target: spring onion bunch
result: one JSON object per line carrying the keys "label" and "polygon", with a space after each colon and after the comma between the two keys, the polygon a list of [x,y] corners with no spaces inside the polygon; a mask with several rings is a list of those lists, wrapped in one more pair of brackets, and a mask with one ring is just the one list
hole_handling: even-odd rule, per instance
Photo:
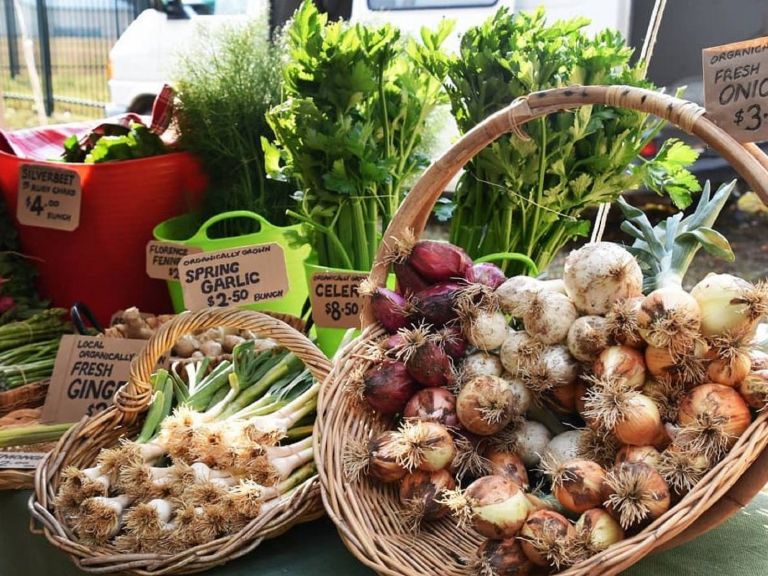
{"label": "spring onion bunch", "polygon": [[83,469],[68,467],[63,473],[56,502],[80,541],[97,545],[110,545],[121,551],[166,553],[182,550],[235,532],[279,502],[279,498],[313,475],[311,426],[319,386],[294,354],[277,347],[258,350],[250,339],[234,348],[232,361],[223,360],[211,369],[209,360],[174,366],[172,371],[158,370],[152,377],[154,396],[139,437],[100,452],[94,467]]}

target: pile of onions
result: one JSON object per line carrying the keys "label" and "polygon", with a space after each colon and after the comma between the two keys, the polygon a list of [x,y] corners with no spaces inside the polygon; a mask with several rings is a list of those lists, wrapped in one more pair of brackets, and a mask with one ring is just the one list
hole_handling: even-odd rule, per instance
{"label": "pile of onions", "polygon": [[[642,269],[630,252],[615,243],[591,243],[567,256],[563,280],[545,281],[520,275],[507,280],[493,264],[473,264],[462,250],[446,243],[409,240],[398,243],[393,260],[399,288],[395,293],[366,285],[372,311],[386,331],[355,387],[369,408],[400,426],[349,444],[344,464],[352,481],[363,475],[382,483],[398,483],[405,525],[411,530],[423,529],[430,522],[446,522],[448,512],[459,524],[488,538],[478,551],[477,566],[489,574],[524,573],[537,567],[559,570],[602,551],[656,519],[694,486],[728,451],[752,422],[752,410],[762,410],[768,402],[768,363],[758,360],[749,338],[768,309],[768,288],[723,275],[709,276],[688,294],[674,276],[644,297]],[[539,479],[552,493],[541,498],[525,491]]]}

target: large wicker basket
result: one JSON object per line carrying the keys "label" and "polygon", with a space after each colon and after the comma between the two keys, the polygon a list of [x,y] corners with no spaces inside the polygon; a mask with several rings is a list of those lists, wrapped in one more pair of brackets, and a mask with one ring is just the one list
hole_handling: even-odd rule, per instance
{"label": "large wicker basket", "polygon": [[115,445],[120,438],[136,436],[152,396],[149,378],[159,359],[169,351],[180,335],[199,330],[220,326],[250,330],[259,335],[273,339],[298,356],[316,379],[322,381],[329,373],[330,363],[305,335],[282,321],[262,313],[233,309],[207,309],[198,312],[181,314],[161,327],[148,341],[146,346],[132,362],[130,381],[115,394],[114,406],[97,416],[84,419],[69,431],[39,465],[35,477],[35,490],[30,500],[30,508],[33,519],[53,545],[68,553],[81,570],[94,573],[129,573],[142,575],[178,574],[199,572],[246,554],[259,545],[262,540],[280,535],[295,524],[317,518],[323,514],[316,475],[282,498],[282,502],[235,534],[174,554],[124,554],[109,546],[96,548],[79,543],[53,504],[63,469],[70,465],[85,467],[92,464],[101,449]]}
{"label": "large wicker basket", "polygon": [[[395,488],[364,480],[351,482],[344,476],[343,448],[351,440],[362,440],[388,427],[388,422],[366,409],[345,391],[345,382],[350,373],[366,363],[366,343],[383,335],[385,331],[374,322],[368,309],[364,311],[364,333],[341,353],[321,392],[315,439],[323,499],[329,514],[351,552],[380,574],[396,576],[466,576],[481,539],[473,530],[460,530],[450,517],[428,525],[417,535],[411,534],[397,518],[402,514]],[[394,243],[409,227],[418,235],[422,233],[434,205],[447,184],[475,154],[506,132],[520,133],[520,127],[530,121],[558,111],[584,105],[600,104],[629,108],[657,115],[693,134],[718,151],[762,198],[768,202],[768,172],[765,159],[756,147],[744,147],[705,117],[703,109],[695,104],[647,90],[623,86],[602,87],[594,86],[541,91],[520,99],[480,123],[426,170],[405,200],[387,230],[370,277],[382,287],[387,273],[387,258]],[[718,524],[751,499],[768,480],[768,450],[768,412],[761,413],[732,450],[681,502],[642,532],[561,573],[573,576],[618,573],[657,548],[674,546]]]}

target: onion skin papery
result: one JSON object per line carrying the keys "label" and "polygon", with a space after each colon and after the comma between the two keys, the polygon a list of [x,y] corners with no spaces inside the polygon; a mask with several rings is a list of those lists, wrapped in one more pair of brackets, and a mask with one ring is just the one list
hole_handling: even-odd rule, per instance
{"label": "onion skin papery", "polygon": [[489,311],[473,309],[468,310],[465,305],[460,315],[462,319],[463,332],[468,342],[473,346],[483,351],[488,351],[495,350],[501,347],[507,336],[508,330],[506,317],[499,311]]}
{"label": "onion skin papery", "polygon": [[489,464],[489,475],[500,476],[505,477],[515,482],[524,490],[528,488],[529,484],[529,480],[527,470],[524,463],[520,457],[513,453],[507,452],[497,448],[491,447],[485,451],[484,456],[487,460]]}
{"label": "onion skin papery", "polygon": [[607,328],[610,336],[617,344],[640,349],[644,348],[646,344],[640,334],[637,316],[643,301],[645,297],[640,296],[636,297],[619,300],[614,303],[606,317],[607,323]]}
{"label": "onion skin papery", "polygon": [[412,307],[414,316],[421,317],[426,322],[434,326],[440,327],[459,318],[454,306],[462,288],[459,284],[452,282],[446,282],[433,285],[413,295],[410,302]]}
{"label": "onion skin papery", "polygon": [[423,389],[416,393],[407,403],[403,411],[404,418],[434,421],[447,427],[455,427],[459,425],[459,421],[456,412],[456,399],[454,395],[446,389],[437,387],[433,387]]}
{"label": "onion skin papery", "polygon": [[470,269],[467,275],[467,281],[471,283],[478,283],[489,287],[494,290],[503,284],[507,279],[502,270],[494,264],[490,263],[479,263],[473,265]]}
{"label": "onion skin papery", "polygon": [[672,444],[660,456],[659,461],[656,467],[675,495],[681,497],[690,492],[711,467],[710,462],[704,454],[690,451]]}
{"label": "onion skin papery", "polygon": [[535,337],[541,342],[548,345],[557,344],[564,341],[567,337],[571,325],[579,317],[574,305],[568,297],[557,292],[547,291],[540,291],[534,295],[523,316],[523,322],[526,330],[530,335]]}
{"label": "onion skin papery", "polygon": [[534,421],[526,420],[515,433],[515,443],[518,452],[524,463],[529,467],[538,465],[540,461],[541,455],[545,453],[547,447],[552,438],[548,429],[541,423]]}
{"label": "onion skin papery", "polygon": [[608,491],[608,497],[605,503],[605,507],[612,516],[617,519],[624,530],[636,528],[658,518],[668,510],[671,504],[671,497],[669,488],[663,478],[653,467],[641,462],[625,462],[615,467],[606,475],[606,484]]}
{"label": "onion skin papery", "polygon": [[517,534],[532,509],[524,491],[512,480],[501,476],[485,476],[476,480],[463,491],[446,491],[440,501],[450,508],[461,525],[471,524],[476,531],[485,537],[498,539],[511,538]]}
{"label": "onion skin papery", "polygon": [[579,310],[584,314],[605,315],[616,301],[642,295],[642,272],[638,263],[628,251],[617,244],[607,242],[589,243],[567,255],[564,267],[563,278],[567,293]]}
{"label": "onion skin papery", "polygon": [[465,358],[461,365],[459,372],[461,381],[466,383],[475,377],[483,375],[495,376],[499,377],[503,375],[504,368],[501,361],[498,356],[484,352],[475,352]]}
{"label": "onion skin papery", "polygon": [[601,352],[609,346],[608,322],[603,316],[582,316],[573,322],[567,334],[567,342],[568,348],[572,356],[580,362],[593,363],[597,358]]}
{"label": "onion skin papery", "polygon": [[552,478],[552,493],[566,510],[576,513],[581,513],[591,508],[599,507],[603,503],[604,497],[606,472],[601,466],[591,460],[575,459],[560,463],[552,462],[544,462],[542,469]]}
{"label": "onion skin papery", "polygon": [[557,569],[572,563],[574,559],[571,551],[576,533],[575,529],[566,518],[557,512],[544,510],[531,513],[520,531],[519,539],[524,553],[533,564],[543,567],[552,565]]}
{"label": "onion skin papery", "polygon": [[546,452],[547,456],[554,459],[555,462],[563,462],[579,458],[580,454],[580,440],[583,432],[580,430],[568,430],[552,438],[548,445]]}
{"label": "onion skin papery", "polygon": [[681,403],[678,418],[679,430],[676,442],[690,450],[704,454],[712,463],[716,462],[726,454],[751,424],[751,413],[746,402],[735,389],[720,384],[708,383],[694,388],[686,394]]}
{"label": "onion skin papery", "polygon": [[598,379],[605,380],[612,380],[621,383],[623,387],[630,389],[640,389],[645,382],[646,372],[643,354],[634,348],[623,346],[612,346],[602,351],[593,365],[593,372]]}
{"label": "onion skin papery", "polygon": [[710,273],[691,290],[691,296],[698,302],[701,312],[701,332],[705,337],[729,334],[735,337],[741,337],[752,332],[754,326],[768,311],[768,287],[763,283],[755,285],[741,278],[728,274],[718,274]]}
{"label": "onion skin papery", "polygon": [[673,355],[683,354],[690,350],[699,336],[700,322],[700,311],[697,301],[678,285],[672,285],[652,291],[642,302],[637,318],[640,334],[648,345],[660,348],[668,348]]}
{"label": "onion skin papery", "polygon": [[518,275],[508,279],[494,291],[499,301],[502,311],[516,318],[522,318],[529,306],[532,299],[540,290],[544,289],[544,283],[536,278],[522,275]]}
{"label": "onion skin papery", "polygon": [[436,343],[429,336],[425,335],[426,329],[420,328],[404,333],[409,343],[403,350],[402,354],[408,374],[418,383],[427,387],[445,386],[453,377],[453,368],[452,361],[443,348]]}
{"label": "onion skin papery", "polygon": [[521,377],[532,365],[539,355],[542,349],[542,344],[523,331],[519,332],[509,332],[499,352],[499,357],[504,369],[515,377]]}
{"label": "onion skin papery", "polygon": [[438,330],[435,336],[435,340],[439,346],[443,348],[448,355],[455,360],[464,358],[467,350],[467,343],[463,336],[461,329],[457,326],[449,325]]}
{"label": "onion skin papery", "polygon": [[473,262],[463,249],[450,243],[428,240],[419,240],[409,248],[406,243],[401,243],[400,247],[407,255],[407,261],[422,278],[432,282],[446,281],[450,279],[465,278],[473,266]]}
{"label": "onion skin papery", "polygon": [[363,377],[363,397],[373,409],[382,414],[391,415],[401,411],[417,389],[417,385],[409,374],[405,365],[401,362],[390,359],[386,359],[368,370]]}
{"label": "onion skin papery", "polygon": [[413,531],[417,530],[423,520],[435,520],[443,517],[450,511],[438,501],[438,497],[444,490],[453,490],[455,486],[455,479],[447,470],[443,469],[433,472],[415,471],[408,474],[402,479],[399,490],[400,501],[404,508],[405,520]]}
{"label": "onion skin papery", "polygon": [[575,527],[581,546],[585,549],[587,556],[591,556],[603,551],[612,545],[624,539],[625,535],[624,531],[616,520],[605,510],[601,508],[596,508],[585,511],[576,523]]}
{"label": "onion skin papery", "polygon": [[757,410],[763,410],[768,402],[768,370],[762,369],[750,373],[739,385],[739,391],[749,406]]}
{"label": "onion skin papery", "polygon": [[515,404],[516,397],[503,378],[492,376],[478,376],[466,383],[459,394],[457,400],[457,414],[460,421],[465,428],[471,432],[483,436],[488,436],[498,433],[508,425],[515,417],[519,417]]}
{"label": "onion skin papery", "polygon": [[[531,360],[528,366],[521,370],[522,378],[528,388],[535,392],[541,393],[573,384],[578,378],[580,368],[576,361],[572,358],[567,348],[562,345],[552,345],[542,349],[537,357]],[[575,391],[572,391],[563,398],[573,398],[568,404],[573,404]]]}
{"label": "onion skin papery", "polygon": [[751,372],[751,360],[747,348],[741,348],[736,344],[732,343],[729,338],[722,338],[717,341],[710,352],[712,358],[707,370],[707,376],[710,382],[716,383],[732,387],[736,387]]}
{"label": "onion skin papery", "polygon": [[665,444],[669,439],[663,425],[658,408],[652,400],[636,390],[626,389],[615,381],[595,385],[588,392],[586,403],[585,417],[588,421],[593,421],[602,429],[611,431],[621,443],[640,446]]}
{"label": "onion skin papery", "polygon": [[645,359],[646,367],[651,376],[657,380],[669,382],[686,388],[690,388],[704,382],[706,376],[705,359],[697,355],[695,348],[684,354],[675,356],[666,348],[660,348],[649,346],[645,350]]}
{"label": "onion skin papery", "polygon": [[395,262],[393,265],[393,271],[395,274],[397,282],[397,291],[403,295],[413,295],[429,287],[432,283],[421,277],[415,269],[407,262]]}
{"label": "onion skin papery", "polygon": [[369,441],[368,448],[367,473],[375,479],[383,483],[392,483],[397,482],[403,478],[407,472],[397,461],[397,457],[396,448],[399,438],[395,431],[385,431]]}
{"label": "onion skin papery", "polygon": [[661,454],[654,446],[623,446],[616,455],[615,462],[617,466],[625,462],[633,463],[634,462],[642,462],[654,468],[658,466]]}
{"label": "onion skin papery", "polygon": [[378,287],[368,280],[366,280],[361,283],[359,290],[360,295],[370,297],[371,309],[376,320],[390,333],[394,333],[401,329],[409,325],[409,307],[404,297],[397,293],[383,287]]}
{"label": "onion skin papery", "polygon": [[426,421],[404,421],[396,435],[394,450],[397,456],[397,463],[408,471],[416,469],[431,472],[445,468],[451,465],[457,451],[452,437],[446,428],[438,423]]}
{"label": "onion skin papery", "polygon": [[519,541],[514,538],[502,540],[488,539],[478,549],[478,557],[475,568],[477,574],[484,576],[528,576],[533,570],[533,565],[524,553]]}

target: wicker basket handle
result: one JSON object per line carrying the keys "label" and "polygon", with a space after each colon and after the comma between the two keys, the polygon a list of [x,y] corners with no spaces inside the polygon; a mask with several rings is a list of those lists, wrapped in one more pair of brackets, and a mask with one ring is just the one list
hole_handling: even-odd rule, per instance
{"label": "wicker basket handle", "polygon": [[263,337],[272,338],[299,357],[313,376],[319,381],[324,380],[331,368],[330,362],[314,344],[303,334],[284,322],[273,317],[262,313],[234,308],[210,308],[195,312],[185,312],[160,327],[148,341],[146,345],[132,361],[129,381],[115,393],[114,404],[129,422],[148,408],[152,397],[152,387],[150,383],[150,377],[159,359],[168,352],[182,335],[201,330],[218,327],[227,327],[253,331]]}
{"label": "wicker basket handle", "polygon": [[[757,147],[745,147],[706,117],[704,109],[694,103],[646,89],[620,85],[616,86],[575,86],[532,93],[519,99],[482,121],[460,139],[425,171],[406,197],[386,231],[371,272],[371,280],[383,287],[388,271],[388,258],[393,246],[393,240],[401,238],[406,229],[412,229],[417,236],[421,234],[438,199],[450,181],[473,156],[502,135],[511,132],[519,137],[523,136],[521,128],[527,122],[564,110],[584,105],[600,104],[631,109],[655,115],[698,137],[721,154],[746,181],[764,202],[768,203],[768,160]],[[367,306],[363,313],[363,326],[374,323]]]}

